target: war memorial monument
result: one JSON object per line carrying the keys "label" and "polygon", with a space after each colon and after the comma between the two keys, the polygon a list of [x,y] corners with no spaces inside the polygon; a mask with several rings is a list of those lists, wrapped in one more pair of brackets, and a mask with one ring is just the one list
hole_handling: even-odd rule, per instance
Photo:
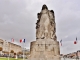
{"label": "war memorial monument", "polygon": [[37,14],[38,19],[36,25],[36,41],[32,41],[30,44],[30,56],[29,60],[61,60],[60,57],[60,53],[59,42],[57,40],[56,31],[56,27],[55,18],[54,11],[52,10],[48,10],[48,7],[44,4],[42,7],[41,12]]}

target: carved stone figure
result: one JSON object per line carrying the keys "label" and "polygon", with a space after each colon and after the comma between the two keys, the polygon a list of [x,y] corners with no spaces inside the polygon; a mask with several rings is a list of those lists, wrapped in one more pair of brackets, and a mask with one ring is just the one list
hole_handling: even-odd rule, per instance
{"label": "carved stone figure", "polygon": [[36,41],[32,41],[30,45],[30,56],[29,60],[61,60],[60,57],[60,53],[59,42],[57,41],[56,32],[56,26],[54,12],[53,10],[48,10],[47,6],[45,5],[43,5],[42,8],[41,12],[37,14],[37,18],[38,18],[36,25]]}
{"label": "carved stone figure", "polygon": [[56,34],[54,33],[56,33],[56,29],[55,26],[56,28],[55,24],[55,20],[54,11],[52,10],[48,10],[47,6],[45,5],[43,5],[41,12],[37,14],[38,19],[36,25],[36,39],[57,39],[55,38]]}

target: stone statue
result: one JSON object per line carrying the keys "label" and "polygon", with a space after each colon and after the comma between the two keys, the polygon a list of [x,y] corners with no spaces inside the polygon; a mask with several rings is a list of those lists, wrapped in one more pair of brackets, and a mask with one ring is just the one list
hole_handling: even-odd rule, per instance
{"label": "stone statue", "polygon": [[36,25],[36,41],[32,41],[30,44],[30,56],[29,60],[61,60],[60,57],[60,53],[59,42],[57,41],[56,32],[56,27],[55,18],[54,11],[52,10],[48,10],[48,9],[46,5],[43,5],[42,8],[41,12],[37,14],[37,18],[38,18]]}
{"label": "stone statue", "polygon": [[52,39],[56,40],[56,29],[55,26],[56,28],[55,24],[56,26],[55,21],[54,11],[52,10],[48,10],[47,6],[45,5],[43,5],[41,12],[37,14],[38,19],[36,25],[36,39]]}

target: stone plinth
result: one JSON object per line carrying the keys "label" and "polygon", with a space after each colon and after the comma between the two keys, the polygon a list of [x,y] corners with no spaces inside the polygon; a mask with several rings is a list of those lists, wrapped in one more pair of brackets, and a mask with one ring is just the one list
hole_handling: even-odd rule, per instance
{"label": "stone plinth", "polygon": [[36,25],[36,41],[31,42],[30,49],[30,60],[61,60],[60,57],[60,51],[59,48],[60,50],[59,46],[59,42],[57,40],[56,31],[56,27],[55,18],[54,11],[52,10],[48,10],[48,7],[44,4],[42,7],[42,8],[41,12],[37,14],[38,19]]}
{"label": "stone plinth", "polygon": [[31,52],[30,50],[31,55],[30,53],[30,59],[33,60],[60,60],[60,56],[59,43],[58,41],[55,41],[51,39],[38,39],[38,40],[31,42],[31,47],[30,45],[31,49],[30,47]]}

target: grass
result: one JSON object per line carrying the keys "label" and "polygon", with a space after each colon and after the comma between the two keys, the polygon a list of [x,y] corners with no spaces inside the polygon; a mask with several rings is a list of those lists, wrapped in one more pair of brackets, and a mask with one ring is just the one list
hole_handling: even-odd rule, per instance
{"label": "grass", "polygon": [[[20,58],[17,59],[13,58],[9,58],[9,60],[23,60]],[[0,58],[0,60],[8,60],[8,58]]]}

